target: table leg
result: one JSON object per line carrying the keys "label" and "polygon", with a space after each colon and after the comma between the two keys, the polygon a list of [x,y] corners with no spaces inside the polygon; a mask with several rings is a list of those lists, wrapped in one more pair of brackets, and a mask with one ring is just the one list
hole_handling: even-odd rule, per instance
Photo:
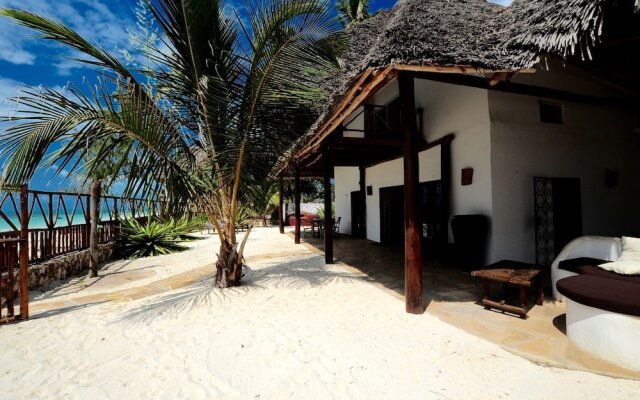
{"label": "table leg", "polygon": [[524,312],[521,316],[521,318],[526,318],[527,308],[527,298],[526,300],[527,294],[526,287],[524,286],[520,286],[520,290],[519,294],[521,306]]}
{"label": "table leg", "polygon": [[[490,283],[489,282],[487,279],[483,279],[483,283],[484,295],[483,300],[489,300],[490,293],[490,289],[489,287]],[[489,306],[485,304],[484,308],[486,309],[490,309],[490,306]]]}
{"label": "table leg", "polygon": [[544,297],[543,291],[543,287],[541,274],[539,274],[536,278],[536,304],[540,306],[542,306]]}

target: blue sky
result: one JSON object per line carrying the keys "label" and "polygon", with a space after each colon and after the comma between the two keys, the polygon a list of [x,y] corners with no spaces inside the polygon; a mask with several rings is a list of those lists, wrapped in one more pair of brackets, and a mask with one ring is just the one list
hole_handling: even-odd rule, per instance
{"label": "blue sky", "polygon": [[[95,73],[68,59],[73,53],[65,48],[49,43],[33,39],[28,31],[5,20],[0,20],[0,114],[5,115],[13,106],[4,99],[16,94],[16,90],[20,85],[62,87],[69,82],[82,83],[83,79],[94,80]],[[129,30],[135,28],[135,19],[134,10],[137,0],[0,0],[0,8],[14,8],[25,9],[63,21],[84,36],[115,52],[121,49],[127,49],[130,45]],[[65,185],[60,179],[50,180],[50,174],[45,173],[32,184],[41,189],[57,189]],[[372,0],[371,5],[372,10],[391,7],[397,0]],[[508,4],[512,0],[493,0],[500,4]]]}

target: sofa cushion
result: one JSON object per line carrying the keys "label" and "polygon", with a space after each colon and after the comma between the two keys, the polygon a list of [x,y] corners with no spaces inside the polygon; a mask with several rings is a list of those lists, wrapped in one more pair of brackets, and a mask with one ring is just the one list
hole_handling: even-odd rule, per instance
{"label": "sofa cushion", "polygon": [[559,262],[558,267],[564,270],[576,273],[581,273],[577,270],[581,267],[586,266],[597,266],[604,263],[609,262],[606,260],[604,260],[587,257],[581,257],[579,258],[567,259]]}
{"label": "sofa cushion", "polygon": [[612,279],[594,275],[579,275],[558,280],[556,284],[558,291],[565,296],[570,299],[584,305],[622,314],[640,316],[640,285],[636,283],[617,279]]}
{"label": "sofa cushion", "polygon": [[640,284],[640,275],[628,275],[620,274],[606,270],[597,266],[589,265],[577,267],[576,272],[579,274],[591,275],[603,277],[612,279],[616,279],[625,281],[634,282]]}
{"label": "sofa cushion", "polygon": [[640,238],[626,237],[622,237],[622,251],[620,257],[615,261],[635,261],[640,262]]}
{"label": "sofa cushion", "polygon": [[631,237],[622,237],[622,251],[620,256],[613,262],[602,264],[601,267],[609,271],[621,274],[640,274],[640,239]]}
{"label": "sofa cushion", "polygon": [[616,261],[602,264],[599,266],[604,269],[615,273],[629,275],[635,275],[640,274],[640,260],[624,260],[620,261]]}

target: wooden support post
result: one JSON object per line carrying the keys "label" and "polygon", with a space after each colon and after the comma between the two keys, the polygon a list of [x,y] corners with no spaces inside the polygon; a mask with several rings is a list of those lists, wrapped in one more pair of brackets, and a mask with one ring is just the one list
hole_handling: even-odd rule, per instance
{"label": "wooden support post", "polygon": [[418,211],[419,189],[418,160],[418,136],[415,109],[414,78],[410,73],[402,72],[398,77],[400,104],[400,115],[401,129],[404,139],[403,153],[404,167],[404,209],[405,251],[404,258],[405,264],[405,290],[406,312],[416,314],[424,313],[422,278],[422,267],[421,228]]}
{"label": "wooden support post", "polygon": [[278,214],[278,218],[279,228],[280,234],[284,234],[284,218],[283,214],[284,210],[283,204],[284,206],[284,180],[282,176],[280,176],[279,179],[279,197]]}
{"label": "wooden support post", "polygon": [[[28,240],[29,232],[29,226],[28,185],[20,185],[20,223],[21,227],[20,231],[19,278],[20,312],[20,318],[24,320],[29,319],[29,298],[28,277],[29,255],[29,244]],[[13,268],[13,266],[8,267]]]}
{"label": "wooden support post", "polygon": [[98,258],[97,254],[98,234],[99,207],[101,191],[101,180],[95,180],[91,186],[91,206],[90,219],[91,217],[90,226],[90,260],[88,277],[91,278],[98,276],[97,270]]}
{"label": "wooden support post", "polygon": [[296,244],[300,244],[301,218],[301,212],[300,205],[301,201],[300,184],[300,169],[296,165],[295,172],[294,192],[295,214],[295,234],[294,238]]}
{"label": "wooden support post", "polygon": [[449,240],[449,222],[451,210],[451,194],[452,190],[451,186],[452,178],[451,151],[451,141],[446,141],[441,144],[441,180],[442,204],[440,226],[441,228],[438,239],[439,245],[439,251],[444,254],[446,252]]}
{"label": "wooden support post", "polygon": [[324,241],[325,263],[328,264],[333,264],[333,250],[334,216],[332,210],[331,185],[332,168],[332,162],[328,151],[324,151],[322,156],[323,164],[323,177],[324,199]]}

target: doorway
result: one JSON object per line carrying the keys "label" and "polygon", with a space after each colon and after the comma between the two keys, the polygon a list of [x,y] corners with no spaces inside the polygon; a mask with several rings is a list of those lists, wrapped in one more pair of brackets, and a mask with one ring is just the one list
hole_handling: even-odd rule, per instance
{"label": "doorway", "polygon": [[[430,253],[439,247],[438,239],[442,229],[449,229],[442,226],[443,201],[442,190],[442,184],[440,180],[420,183],[419,187],[420,193],[419,206],[419,214],[422,230],[421,234],[423,249],[428,248]],[[404,245],[404,186],[393,186],[395,187],[380,188],[380,217],[381,241],[382,245],[399,246]]]}
{"label": "doorway", "polygon": [[363,200],[363,195],[361,191],[353,191],[350,196],[351,204],[351,235],[356,238],[366,238],[365,223],[365,214],[362,208]]}
{"label": "doorway", "polygon": [[562,249],[572,240],[582,235],[583,230],[582,223],[581,178],[556,178],[534,177],[534,186],[536,261],[537,265],[550,265]]}
{"label": "doorway", "polygon": [[404,190],[403,186],[396,186],[392,187],[379,188],[380,202],[380,224],[381,244],[389,246],[402,246],[404,243]]}

